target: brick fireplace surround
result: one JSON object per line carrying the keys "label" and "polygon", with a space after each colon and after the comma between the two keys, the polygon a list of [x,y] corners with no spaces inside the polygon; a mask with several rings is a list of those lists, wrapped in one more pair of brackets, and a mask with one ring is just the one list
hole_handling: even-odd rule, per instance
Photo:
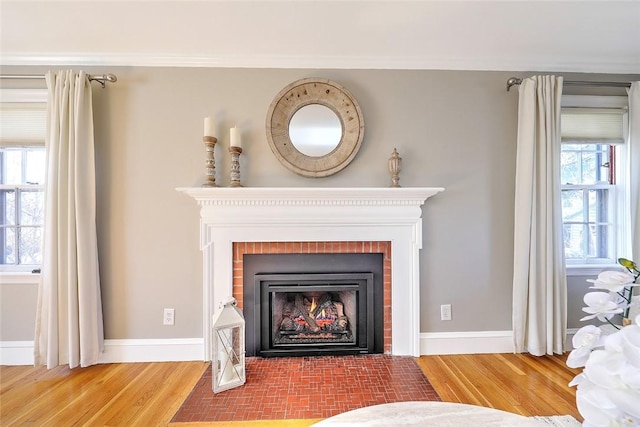
{"label": "brick fireplace surround", "polygon": [[183,192],[195,199],[200,207],[200,245],[203,255],[203,300],[204,360],[211,360],[211,331],[213,315],[221,309],[221,303],[233,295],[235,283],[237,293],[239,252],[274,251],[289,253],[311,251],[348,251],[352,249],[364,252],[379,242],[386,242],[384,280],[389,289],[385,291],[385,337],[384,350],[394,355],[420,356],[420,291],[419,253],[422,248],[422,206],[427,199],[443,190],[442,188],[178,188]]}
{"label": "brick fireplace surround", "polygon": [[316,254],[339,253],[383,253],[383,302],[384,324],[384,354],[391,354],[391,252],[390,242],[382,241],[361,241],[359,242],[237,242],[233,244],[233,296],[238,302],[238,306],[242,308],[243,304],[243,255],[248,254]]}

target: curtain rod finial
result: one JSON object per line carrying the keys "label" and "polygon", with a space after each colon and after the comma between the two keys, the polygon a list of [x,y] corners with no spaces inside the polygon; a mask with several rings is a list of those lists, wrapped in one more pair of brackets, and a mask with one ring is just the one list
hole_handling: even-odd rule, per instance
{"label": "curtain rod finial", "polygon": [[507,80],[506,89],[509,92],[512,86],[521,84],[522,80],[522,79],[514,77],[512,77]]}

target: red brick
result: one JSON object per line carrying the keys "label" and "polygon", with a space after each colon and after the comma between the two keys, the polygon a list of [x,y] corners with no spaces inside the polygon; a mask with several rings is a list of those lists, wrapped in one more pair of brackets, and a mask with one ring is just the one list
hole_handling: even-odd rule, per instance
{"label": "red brick", "polygon": [[[278,358],[261,358],[251,357],[246,359],[247,380],[245,385],[217,394],[212,393],[211,368],[207,369],[171,422],[210,422],[325,418],[347,411],[371,405],[401,401],[437,401],[441,400],[413,358],[385,355]],[[341,372],[345,375],[327,375],[328,372]],[[385,354],[390,352],[390,346],[384,345]],[[312,396],[323,396],[316,399]],[[348,374],[348,382],[344,381]]]}
{"label": "red brick", "polygon": [[[384,289],[383,298],[385,320],[384,327],[390,330],[391,280],[391,242],[385,241],[354,241],[350,242],[233,242],[233,249],[234,258],[233,265],[233,296],[242,304],[242,289],[236,289],[243,281],[242,269],[243,265],[243,254],[277,253],[383,253],[383,285]],[[385,338],[384,344],[385,350],[391,346],[390,338]]]}

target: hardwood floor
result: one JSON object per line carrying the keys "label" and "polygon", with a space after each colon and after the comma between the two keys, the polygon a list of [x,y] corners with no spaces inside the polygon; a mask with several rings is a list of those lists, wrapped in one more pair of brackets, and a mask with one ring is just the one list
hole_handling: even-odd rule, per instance
{"label": "hardwood floor", "polygon": [[[52,426],[91,425],[156,426],[169,425],[171,419],[207,367],[205,362],[178,362],[174,363],[140,363],[99,365],[88,368],[71,370],[61,367],[49,370],[27,366],[0,366],[0,426],[27,425]],[[417,361],[443,401],[465,403],[495,408],[524,415],[571,415],[581,420],[575,406],[575,389],[567,386],[577,371],[566,368],[564,356],[543,357],[510,354],[423,356]],[[290,420],[272,422],[215,423],[210,425],[285,426],[289,427],[308,426],[318,420]],[[188,425],[173,423],[175,427]]]}
{"label": "hardwood floor", "polygon": [[570,415],[582,422],[582,418],[577,410],[575,400],[575,388],[567,385],[580,371],[566,367],[566,355],[537,357],[526,354],[481,354],[471,355],[424,356],[418,358],[418,363],[443,401],[471,404],[498,409],[527,416],[542,415],[546,416],[557,415]]}

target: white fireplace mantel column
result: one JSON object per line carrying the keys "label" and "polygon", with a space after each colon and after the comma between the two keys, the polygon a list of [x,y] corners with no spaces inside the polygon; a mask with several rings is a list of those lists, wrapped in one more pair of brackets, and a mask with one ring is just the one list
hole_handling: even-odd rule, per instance
{"label": "white fireplace mantel column", "polygon": [[233,242],[391,241],[392,354],[420,356],[420,293],[419,254],[422,244],[422,230],[421,205],[430,197],[445,189],[439,188],[194,188],[177,188],[195,199],[201,207],[200,216],[201,231],[200,246],[203,253],[203,319],[205,360],[211,359],[211,324],[213,315],[220,309],[220,303],[232,294],[233,266]]}

